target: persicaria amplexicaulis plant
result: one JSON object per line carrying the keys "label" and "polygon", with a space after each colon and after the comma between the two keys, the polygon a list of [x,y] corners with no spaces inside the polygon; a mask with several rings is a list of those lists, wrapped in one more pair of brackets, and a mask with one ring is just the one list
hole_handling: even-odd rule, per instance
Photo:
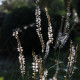
{"label": "persicaria amplexicaulis plant", "polygon": [[[60,30],[59,28],[59,30],[55,43],[52,42],[54,42],[53,29],[51,22],[50,16],[48,12],[48,8],[46,7],[45,6],[45,11],[48,23],[48,33],[47,31],[48,35],[47,34],[48,38],[48,39],[46,43],[45,43],[42,32],[40,31],[42,31],[41,24],[41,11],[39,5],[39,0],[36,0],[36,6],[35,13],[36,19],[35,17],[36,21],[36,29],[37,27],[36,31],[40,41],[42,49],[43,57],[40,55],[42,54],[36,55],[34,51],[32,51],[33,62],[32,63],[32,71],[33,69],[32,78],[35,80],[48,80],[49,69],[48,71],[48,69],[44,67],[45,63],[45,60],[49,58],[48,57],[50,51],[50,47],[52,44],[55,48],[56,51],[59,46],[60,49],[64,47],[69,37],[69,35],[71,31],[75,25],[78,21],[77,13],[76,12],[75,17],[74,21],[75,23],[72,27],[71,29],[70,27],[70,14],[71,16],[70,7],[70,0],[67,3],[66,19],[65,22],[63,31],[62,29],[64,18],[62,15]],[[73,74],[74,72],[74,68],[76,63],[77,53],[78,46],[77,45],[76,49],[72,43],[72,41],[70,41],[70,53],[68,58],[68,62],[66,72],[66,76],[65,74],[64,80],[68,80]],[[17,41],[18,45],[18,48],[17,49],[19,53],[19,60],[21,72],[22,76],[24,76],[25,72],[25,59],[23,53],[23,47],[21,45],[20,40],[18,35],[18,31],[16,28],[15,31],[14,30],[13,35]],[[56,71],[57,72],[53,73],[53,77],[49,79],[52,80],[58,80],[57,75],[58,77],[59,67],[59,58],[56,58]],[[27,29],[26,26],[25,29]]]}

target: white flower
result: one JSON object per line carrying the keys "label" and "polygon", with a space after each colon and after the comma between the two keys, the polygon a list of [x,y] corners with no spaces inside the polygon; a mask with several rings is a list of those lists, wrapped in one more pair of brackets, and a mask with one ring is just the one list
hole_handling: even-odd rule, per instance
{"label": "white flower", "polygon": [[19,53],[19,60],[21,72],[22,75],[26,74],[25,73],[25,59],[23,53],[22,55],[23,49],[21,46],[21,45],[18,35],[18,30],[20,29],[17,29],[17,31],[16,29],[14,33],[13,31],[13,35],[16,39],[18,44],[18,48],[17,49]]}
{"label": "white flower", "polygon": [[77,12],[74,13],[75,19],[74,17],[74,22],[78,23],[79,22],[79,18],[77,14]]}
{"label": "white flower", "polygon": [[39,80],[45,80],[48,74],[47,68],[44,72],[43,77],[42,75],[42,79]]}
{"label": "white flower", "polygon": [[23,55],[21,54],[19,54],[19,59],[21,72],[23,74],[25,74],[25,65],[24,67],[25,63],[25,59]]}
{"label": "white flower", "polygon": [[57,80],[57,79],[54,75],[53,80]]}
{"label": "white flower", "polygon": [[67,65],[69,72],[69,77],[71,77],[74,72],[75,64],[75,59],[76,53],[75,48],[72,44],[71,42],[70,54],[68,58],[68,65]]}
{"label": "white flower", "polygon": [[16,49],[20,52],[23,52],[23,47],[19,47]]}
{"label": "white flower", "polygon": [[[35,10],[36,20],[36,27],[37,27],[36,31],[40,40],[42,48],[42,54],[44,51],[45,46],[44,42],[43,37],[41,33],[41,19],[40,15],[41,15],[40,7],[37,5]],[[38,3],[40,1],[38,0],[35,2]]]}
{"label": "white flower", "polygon": [[70,16],[72,14],[69,12],[67,12],[67,16]]}
{"label": "white flower", "polygon": [[67,20],[66,24],[66,28],[69,28],[70,24]]}
{"label": "white flower", "polygon": [[44,72],[44,76],[47,77],[48,73],[48,72],[47,68]]}
{"label": "white flower", "polygon": [[28,27],[26,26],[24,26],[25,31]]}
{"label": "white flower", "polygon": [[14,36],[18,35],[18,31],[16,30],[17,31],[13,32],[13,36]]}

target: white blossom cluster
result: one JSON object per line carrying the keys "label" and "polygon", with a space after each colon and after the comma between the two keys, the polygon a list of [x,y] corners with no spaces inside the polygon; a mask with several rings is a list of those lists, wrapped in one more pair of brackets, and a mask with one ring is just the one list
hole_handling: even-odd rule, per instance
{"label": "white blossom cluster", "polygon": [[57,80],[57,79],[54,75],[53,80]]}
{"label": "white blossom cluster", "polygon": [[74,21],[76,23],[80,22],[79,21],[79,18],[77,12],[75,10],[74,14],[74,18],[75,16]]}
{"label": "white blossom cluster", "polygon": [[65,22],[66,20],[65,24],[64,33],[68,33],[70,26],[70,22],[69,18],[71,14],[72,13],[67,13],[67,16]]}
{"label": "white blossom cluster", "polygon": [[74,69],[76,69],[75,65],[77,56],[78,44],[75,49],[74,45],[72,45],[72,41],[70,41],[70,54],[68,58],[67,70],[65,70],[66,72],[66,76],[64,76],[65,78],[65,80],[69,80],[67,79],[72,76],[74,72]]}
{"label": "white blossom cluster", "polygon": [[67,32],[64,36],[62,33],[63,32],[59,32],[57,41],[56,46],[57,48],[59,46],[61,48],[65,45],[69,37],[68,33]]}
{"label": "white blossom cluster", "polygon": [[[67,7],[66,20],[65,21],[63,33],[62,32],[61,30],[58,34],[58,38],[57,38],[55,47],[59,47],[62,48],[65,44],[67,41],[69,37],[69,33],[70,29],[69,31],[70,25],[69,18],[71,14],[70,9],[70,1],[67,2]],[[61,28],[62,30],[62,25]],[[62,19],[62,21],[63,21],[63,20]]]}
{"label": "white blossom cluster", "polygon": [[50,44],[54,43],[53,42],[53,35],[51,23],[49,13],[48,15],[48,10],[49,9],[45,8],[46,14],[48,21],[48,39],[50,40],[47,41],[46,46],[45,57],[43,58],[47,58],[47,57],[49,53],[50,48]]}
{"label": "white blossom cluster", "polygon": [[53,34],[52,27],[49,14],[48,15],[48,10],[49,9],[45,8],[46,14],[48,21],[48,36],[50,43],[53,43]]}
{"label": "white blossom cluster", "polygon": [[23,53],[23,49],[20,42],[18,34],[18,30],[15,30],[13,33],[13,35],[16,39],[18,44],[18,48],[17,49],[19,53],[19,60],[21,72],[22,76],[25,74],[25,59],[23,54],[21,53]]}
{"label": "white blossom cluster", "polygon": [[39,80],[46,80],[48,74],[48,70],[46,69],[43,74],[42,79]]}
{"label": "white blossom cluster", "polygon": [[18,35],[18,31],[17,30],[13,32],[13,36],[17,39]]}
{"label": "white blossom cluster", "polygon": [[68,34],[70,26],[69,18],[71,14],[70,11],[70,2],[68,2],[68,4],[66,16],[65,25],[63,33],[61,32],[58,33],[58,37],[56,45],[56,47],[60,46],[58,47],[63,47],[67,41],[69,37],[69,32]]}
{"label": "white blossom cluster", "polygon": [[60,32],[59,31],[58,36],[56,44],[56,48],[57,47],[60,45],[60,42],[62,38],[62,32]]}
{"label": "white blossom cluster", "polygon": [[67,16],[70,16],[71,15],[70,10],[68,13],[67,11]]}
{"label": "white blossom cluster", "polygon": [[70,1],[66,2],[68,3],[67,6],[68,4],[67,9],[66,17],[65,28],[68,29],[70,25],[69,20],[70,15],[71,17],[70,6]]}
{"label": "white blossom cluster", "polygon": [[76,62],[75,58],[76,54],[75,48],[72,44],[72,46],[70,50],[70,54],[68,58],[68,65],[67,65],[69,72],[69,77],[71,77],[74,72],[74,67],[76,66],[74,66]]}
{"label": "white blossom cluster", "polygon": [[39,59],[37,54],[36,56],[34,52],[32,55],[33,55],[33,61],[32,65],[33,71],[33,75],[32,77],[34,80],[38,72],[39,76],[39,80],[46,80],[48,74],[48,70],[47,69],[43,71],[42,62],[42,58],[40,56]]}
{"label": "white blossom cluster", "polygon": [[52,30],[52,26],[48,27],[48,36],[50,43],[53,43],[53,35]]}
{"label": "white blossom cluster", "polygon": [[40,79],[42,75],[42,58],[39,58],[38,60],[38,55],[37,55],[33,52],[32,56],[33,54],[33,61],[32,66],[33,70],[33,74],[32,78],[36,79],[35,78],[37,73],[39,73]]}
{"label": "white blossom cluster", "polygon": [[23,54],[19,54],[19,60],[20,64],[21,74],[24,75],[25,73],[25,65],[24,67],[25,63],[25,59]]}
{"label": "white blossom cluster", "polygon": [[23,51],[23,47],[20,46],[19,48],[19,44],[17,49],[18,51],[18,52],[22,53]]}
{"label": "white blossom cluster", "polygon": [[38,64],[38,56],[36,55],[35,54],[33,58],[34,62],[32,64],[33,72],[34,70],[33,75],[37,72],[38,72],[38,67],[39,69]]}
{"label": "white blossom cluster", "polygon": [[61,42],[60,47],[63,47],[66,43],[69,37],[68,32],[67,34],[61,37]]}
{"label": "white blossom cluster", "polygon": [[34,51],[32,54],[33,58],[32,69],[33,67],[33,74],[32,78],[35,79],[36,79],[36,73],[38,73],[39,69],[38,71],[39,66],[38,61],[38,55],[35,55]]}
{"label": "white blossom cluster", "polygon": [[[70,7],[68,7],[66,19],[65,22],[66,20],[65,25],[64,31],[63,34],[64,32],[64,37],[67,37],[66,40],[68,39],[68,32],[70,27],[70,23],[69,20],[70,22],[69,18],[71,14],[70,11]],[[70,5],[70,4],[71,3],[67,4]],[[67,34],[67,35],[66,36],[66,34]]]}
{"label": "white blossom cluster", "polygon": [[65,25],[63,33],[61,32],[58,33],[58,38],[56,43],[56,47],[58,47],[59,45],[60,48],[64,46],[67,41],[69,37],[69,31],[70,25],[69,18],[71,14],[70,9],[70,2],[68,2],[67,11],[66,16]]}
{"label": "white blossom cluster", "polygon": [[68,30],[69,29],[70,25],[69,21],[68,20],[65,24],[65,26]]}
{"label": "white blossom cluster", "polygon": [[43,72],[42,62],[42,58],[40,58],[38,59],[39,69],[39,80],[46,80],[48,74],[48,70],[46,68]]}
{"label": "white blossom cluster", "polygon": [[41,19],[40,15],[41,15],[40,7],[38,5],[39,0],[36,1],[37,4],[35,12],[36,18],[36,27],[37,27],[36,31],[40,40],[42,48],[42,52],[44,52],[45,46],[43,38],[41,31]]}

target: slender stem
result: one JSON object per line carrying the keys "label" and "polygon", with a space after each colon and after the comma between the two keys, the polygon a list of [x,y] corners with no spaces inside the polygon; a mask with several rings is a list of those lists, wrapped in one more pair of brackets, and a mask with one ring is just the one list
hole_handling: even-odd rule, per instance
{"label": "slender stem", "polygon": [[68,72],[69,74],[69,69],[66,73],[66,75],[65,80],[68,80],[69,76]]}
{"label": "slender stem", "polygon": [[22,80],[24,80],[24,75],[22,75]]}
{"label": "slender stem", "polygon": [[59,61],[60,51],[60,47],[59,46],[59,50],[58,59],[58,63]]}
{"label": "slender stem", "polygon": [[56,64],[52,66],[48,69],[49,72],[50,69],[55,67],[56,65]]}
{"label": "slender stem", "polygon": [[[54,55],[53,58],[54,56],[56,60],[57,58],[56,49],[55,51],[54,49]],[[54,58],[53,59],[54,62]]]}

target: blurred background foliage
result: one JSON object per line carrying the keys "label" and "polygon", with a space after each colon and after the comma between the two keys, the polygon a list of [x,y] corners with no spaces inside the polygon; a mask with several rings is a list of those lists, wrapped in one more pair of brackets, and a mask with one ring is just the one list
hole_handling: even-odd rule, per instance
{"label": "blurred background foliage", "polygon": [[[13,9],[18,8],[25,6],[29,7],[33,5],[35,5],[35,0],[16,0],[18,1],[14,0],[4,0],[3,2],[2,0],[2,5],[0,6],[1,10],[7,12],[11,12]],[[64,8],[65,10],[64,6],[65,8],[64,4],[64,0],[41,0],[40,3],[41,7],[44,8],[46,6],[52,11],[56,14],[56,13],[59,14],[64,14],[65,13]]]}
{"label": "blurred background foliage", "polygon": [[[26,55],[30,55],[25,59],[28,60],[26,65],[30,65],[31,67],[31,58],[28,58],[31,56],[32,50],[33,48],[36,53],[41,53],[41,47],[40,42],[36,33],[35,20],[35,4],[36,0],[0,0],[0,80],[18,80],[20,73],[19,69],[19,65],[17,57],[18,57],[17,46],[16,40],[12,37],[12,34],[15,28],[20,28],[21,33],[19,34],[22,45],[24,49],[24,54]],[[66,1],[68,0],[40,0],[40,2],[39,4],[42,12],[41,16],[42,22],[42,32],[44,37],[45,43],[47,40],[47,29],[48,25],[47,20],[44,9],[46,7],[48,7],[49,13],[51,17],[52,26],[53,26],[54,37],[55,39],[57,34],[61,23],[61,17],[64,16],[65,16],[67,4]],[[74,44],[80,44],[80,22],[78,23],[77,23],[75,28],[73,30],[70,36],[72,37],[70,38],[74,40]],[[80,17],[80,9],[79,4],[80,6],[80,0],[71,0],[71,11],[72,15],[71,16],[73,15],[73,10],[75,10],[78,14],[79,19]],[[29,77],[30,75],[28,73],[30,73],[30,74],[32,73],[28,71],[32,69],[27,66],[27,72],[28,76],[25,77]],[[67,53],[67,51],[65,52],[66,49],[69,49],[69,45],[68,43],[67,48],[65,46],[63,53]],[[73,76],[73,80],[79,80],[80,78],[75,78],[77,76]],[[78,65],[77,64],[78,68],[80,65],[79,61],[78,63],[77,61]],[[76,73],[74,74],[76,75],[79,77],[80,73],[79,75]],[[78,71],[79,74],[80,72],[80,68]],[[54,52],[55,51],[50,52],[53,54]],[[64,54],[60,56],[64,57],[63,56]],[[72,16],[71,19],[73,19]],[[28,29],[23,29],[26,28]],[[78,60],[80,59],[79,57]],[[65,21],[65,18],[64,19]],[[9,77],[10,76],[12,77]]]}

